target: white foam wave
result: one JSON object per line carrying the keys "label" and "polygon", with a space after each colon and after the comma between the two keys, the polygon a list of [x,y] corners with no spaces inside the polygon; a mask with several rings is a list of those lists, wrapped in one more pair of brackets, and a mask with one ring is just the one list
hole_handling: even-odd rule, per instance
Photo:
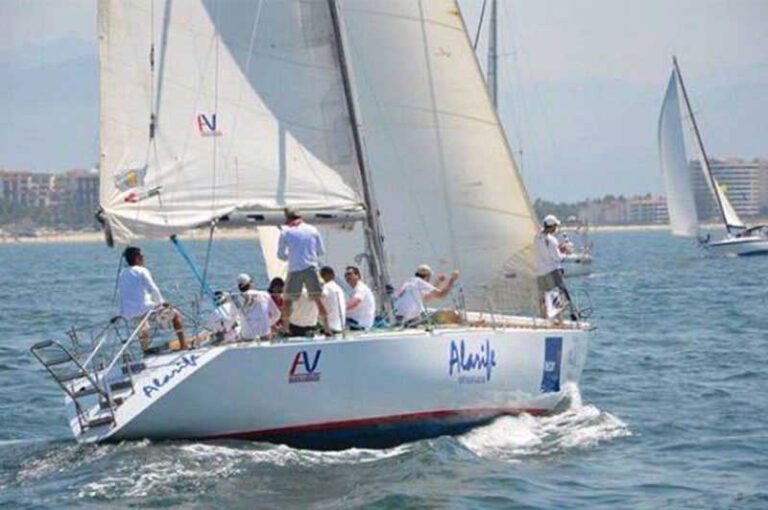
{"label": "white foam wave", "polygon": [[132,459],[107,476],[83,486],[78,493],[78,498],[100,498],[109,499],[127,497],[132,498],[178,494],[179,488],[192,488],[199,494],[214,486],[216,480],[226,479],[242,473],[252,465],[263,464],[279,467],[292,466],[306,467],[311,466],[367,463],[401,455],[410,450],[408,444],[385,450],[351,449],[332,452],[325,452],[294,449],[286,446],[258,445],[245,445],[237,447],[207,443],[194,443],[180,446],[169,447],[160,453],[154,451],[152,460]]}
{"label": "white foam wave", "polygon": [[514,462],[526,457],[541,455],[549,455],[572,449],[589,448],[601,442],[632,434],[627,424],[612,414],[602,411],[593,405],[582,405],[579,390],[569,389],[570,406],[559,414],[543,417],[523,415],[516,417],[503,417],[486,426],[475,429],[459,437],[459,442],[477,455]]}

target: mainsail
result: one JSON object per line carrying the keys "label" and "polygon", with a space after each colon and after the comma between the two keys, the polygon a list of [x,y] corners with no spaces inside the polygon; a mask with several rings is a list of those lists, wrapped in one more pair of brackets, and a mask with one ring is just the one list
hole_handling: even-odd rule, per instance
{"label": "mainsail", "polygon": [[101,207],[116,239],[126,241],[137,236],[166,236],[203,224],[237,210],[271,211],[287,207],[335,211],[362,209],[359,174],[328,3],[324,0],[269,2],[187,0],[183,2],[127,2],[120,0],[99,0],[101,101],[100,110],[101,156]]}
{"label": "mainsail", "polygon": [[380,212],[389,271],[394,283],[410,277],[418,264],[427,262],[441,270],[459,269],[468,309],[530,310],[536,302],[532,292],[531,246],[537,223],[489,95],[455,0],[405,0],[382,2],[343,0],[339,4],[362,126],[366,158]]}
{"label": "mainsail", "polygon": [[670,77],[659,119],[658,128],[658,139],[660,162],[666,190],[669,215],[673,234],[681,236],[697,236],[699,231],[692,182],[685,151],[685,144],[678,97],[676,73],[674,69]]}

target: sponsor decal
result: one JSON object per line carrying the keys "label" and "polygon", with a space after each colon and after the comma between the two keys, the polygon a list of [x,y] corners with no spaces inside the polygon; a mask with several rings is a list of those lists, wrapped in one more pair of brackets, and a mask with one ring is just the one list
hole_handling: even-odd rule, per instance
{"label": "sponsor decal", "polygon": [[145,184],[145,179],[147,170],[146,166],[138,168],[131,168],[125,169],[118,173],[114,176],[115,186],[122,192],[126,192],[133,189],[143,187]]}
{"label": "sponsor decal", "polygon": [[543,372],[541,386],[541,392],[556,392],[560,391],[560,377],[562,353],[562,337],[547,337],[545,340],[545,354],[543,366]]}
{"label": "sponsor decal", "polygon": [[317,371],[318,365],[322,350],[317,348],[311,356],[308,351],[299,351],[295,356],[289,372],[288,383],[295,383],[316,382],[320,380],[321,372]]}
{"label": "sponsor decal", "polygon": [[455,372],[459,384],[483,384],[489,382],[491,379],[493,369],[497,364],[494,350],[490,347],[490,342],[487,338],[479,347],[471,351],[466,345],[464,340],[460,340],[458,344],[451,340],[449,362],[449,376],[453,377]]}
{"label": "sponsor decal", "polygon": [[200,356],[196,354],[191,354],[189,355],[185,355],[175,362],[173,369],[161,377],[153,378],[151,383],[143,386],[143,391],[146,397],[151,398],[154,393],[159,391],[171,381],[179,374],[183,372],[188,368],[197,366],[197,361]]}
{"label": "sponsor decal", "polygon": [[209,116],[205,114],[198,114],[196,118],[197,128],[201,136],[209,137],[207,136],[220,136],[223,134],[217,128],[217,117],[215,113]]}

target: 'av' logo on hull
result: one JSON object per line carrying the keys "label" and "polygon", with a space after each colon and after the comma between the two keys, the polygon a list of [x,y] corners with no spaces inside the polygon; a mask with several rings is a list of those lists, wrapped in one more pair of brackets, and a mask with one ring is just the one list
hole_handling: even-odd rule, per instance
{"label": "'av' logo on hull", "polygon": [[321,373],[317,370],[322,350],[317,348],[311,356],[308,351],[299,351],[295,356],[289,372],[289,383],[293,383],[316,382],[320,380]]}

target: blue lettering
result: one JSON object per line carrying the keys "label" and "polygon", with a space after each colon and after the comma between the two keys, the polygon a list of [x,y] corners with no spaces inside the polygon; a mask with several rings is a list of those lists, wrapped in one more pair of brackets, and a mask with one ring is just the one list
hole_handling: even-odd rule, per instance
{"label": "blue lettering", "polygon": [[497,365],[495,354],[495,350],[491,349],[489,340],[480,346],[480,352],[468,353],[467,352],[464,340],[460,340],[458,347],[455,342],[451,341],[449,364],[449,375],[452,376],[455,370],[458,375],[464,372],[470,372],[476,370],[483,370],[485,373],[485,380],[490,382],[493,368]]}
{"label": "blue lettering", "polygon": [[177,375],[183,371],[188,367],[196,367],[199,356],[195,354],[182,356],[182,358],[177,361],[175,366],[171,371],[160,378],[153,378],[152,384],[143,386],[143,391],[146,397],[151,397],[154,392],[158,391],[172,380]]}

